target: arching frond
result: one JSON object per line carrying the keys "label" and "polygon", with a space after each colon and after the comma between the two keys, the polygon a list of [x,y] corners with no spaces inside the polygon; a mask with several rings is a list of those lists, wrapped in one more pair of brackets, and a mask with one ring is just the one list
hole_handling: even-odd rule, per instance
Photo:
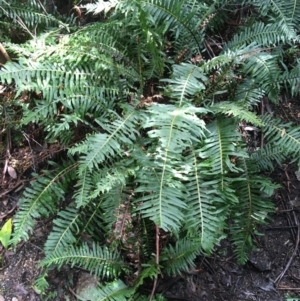
{"label": "arching frond", "polygon": [[36,175],[36,181],[32,182],[30,187],[27,187],[22,197],[19,201],[19,204],[22,210],[18,211],[14,218],[14,236],[11,243],[17,243],[22,239],[28,239],[30,233],[32,233],[34,223],[34,219],[47,216],[57,211],[57,207],[60,201],[63,199],[72,178],[74,174],[72,172],[77,165],[75,162],[74,164],[68,165],[56,170],[54,174],[48,171],[44,171],[44,176]]}
{"label": "arching frond", "polygon": [[300,150],[300,126],[294,126],[290,123],[282,123],[280,119],[271,118],[273,115],[267,114],[263,116],[264,125],[263,130],[264,138],[269,144],[273,146],[282,148],[286,154],[290,154],[294,157],[298,157]]}
{"label": "arching frond", "polygon": [[120,301],[125,301],[129,300],[128,298],[132,297],[133,294],[135,290],[132,288],[127,287],[121,280],[115,280],[115,281],[108,283],[104,285],[100,285],[96,288],[92,288],[87,291],[84,292],[82,298],[81,296],[80,300],[85,301],[91,300]]}
{"label": "arching frond", "polygon": [[232,116],[237,118],[239,120],[243,120],[257,126],[261,126],[264,124],[263,123],[259,117],[254,113],[250,111],[245,107],[236,102],[225,101],[215,104],[210,108],[213,112],[217,113],[221,113],[228,116]]}
{"label": "arching frond", "polygon": [[200,151],[200,157],[206,159],[210,162],[212,162],[211,167],[211,174],[227,175],[228,171],[234,172],[238,172],[239,168],[229,159],[236,156],[247,157],[248,155],[240,149],[236,147],[238,141],[242,143],[241,139],[240,134],[237,130],[237,126],[233,119],[222,119],[220,118],[207,126],[210,133],[206,139],[204,140],[204,144]]}
{"label": "arching frond", "polygon": [[256,167],[253,161],[245,158],[240,158],[237,163],[240,168],[243,169],[243,173],[239,177],[234,183],[233,186],[236,190],[236,194],[239,200],[239,204],[234,207],[232,211],[232,220],[235,222],[231,228],[230,226],[231,238],[235,247],[235,253],[240,263],[243,264],[247,261],[247,252],[252,248],[253,244],[251,235],[255,232],[257,225],[265,223],[268,215],[270,213],[274,210],[274,206],[269,198],[273,193],[274,189],[278,188],[278,185],[274,185],[269,179],[256,174]]}
{"label": "arching frond", "polygon": [[186,107],[177,107],[173,105],[157,105],[149,108],[149,116],[143,127],[149,129],[148,134],[152,140],[158,140],[158,144],[149,166],[145,166],[141,172],[138,181],[140,185],[136,191],[147,194],[137,201],[142,203],[139,209],[144,217],[148,217],[156,223],[161,228],[165,230],[169,230],[173,228],[178,229],[182,215],[181,210],[186,207],[183,201],[184,197],[184,189],[183,185],[180,181],[188,171],[182,166],[181,157],[183,151],[195,141],[197,142],[204,137],[205,133],[203,120],[199,119],[196,113],[205,113],[206,109],[197,108],[192,106]]}
{"label": "arching frond", "polygon": [[69,263],[73,266],[78,265],[86,269],[91,273],[95,275],[100,277],[104,277],[108,279],[112,279],[118,276],[122,269],[126,269],[126,265],[121,258],[119,252],[111,251],[105,247],[101,247],[94,243],[91,249],[86,243],[79,247],[75,247],[71,246],[67,249],[57,249],[56,252],[52,252],[49,256],[41,262],[41,266],[45,266],[48,267],[55,264],[60,268],[63,265]]}
{"label": "arching frond", "polygon": [[172,275],[177,275],[181,273],[190,271],[191,267],[194,267],[194,261],[197,255],[199,255],[201,251],[201,241],[197,239],[193,240],[185,238],[177,241],[175,246],[170,245],[164,249],[162,256],[162,263],[165,264],[165,270],[167,274]]}
{"label": "arching frond", "polygon": [[79,229],[79,225],[78,227],[79,222],[80,214],[78,210],[74,208],[70,207],[66,210],[58,212],[58,217],[53,221],[54,225],[53,229],[48,237],[46,242],[44,248],[46,255],[46,259],[53,253],[54,253],[58,250],[64,250],[68,249],[70,245],[74,244],[76,241],[76,234],[78,235]]}

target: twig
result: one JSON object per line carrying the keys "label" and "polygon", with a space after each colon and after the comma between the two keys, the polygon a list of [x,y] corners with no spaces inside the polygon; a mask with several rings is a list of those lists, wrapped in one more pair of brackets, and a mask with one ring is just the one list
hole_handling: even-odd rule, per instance
{"label": "twig", "polygon": [[281,290],[296,291],[300,291],[300,288],[298,287],[296,288],[290,287],[280,286],[282,287],[277,287],[277,290]]}
{"label": "twig", "polygon": [[16,209],[17,205],[16,205],[14,206],[13,207],[13,208],[4,214],[0,215],[0,221],[2,221],[5,217],[11,213]]}
{"label": "twig", "polygon": [[285,274],[286,272],[289,268],[297,252],[299,244],[300,234],[300,228],[299,221],[298,221],[296,216],[294,212],[293,213],[295,221],[295,223],[298,227],[297,232],[297,236],[294,250],[286,266],[279,276],[278,276],[274,282],[275,284],[277,281],[277,287],[278,289],[278,285]]}
{"label": "twig", "polygon": [[10,57],[3,46],[1,42],[0,44],[0,51],[1,53],[4,57],[6,61],[11,61],[11,58]]}
{"label": "twig", "polygon": [[37,0],[45,14],[48,15],[48,13],[43,5],[40,1],[41,0]]}
{"label": "twig", "polygon": [[[155,225],[156,231],[156,261],[157,269],[159,266],[159,236],[160,232],[159,234],[159,229],[157,225]],[[151,293],[150,300],[151,301],[153,298],[156,290],[158,278],[158,273],[156,273],[155,279],[153,284],[153,288]]]}
{"label": "twig", "polygon": [[11,134],[9,126],[7,129],[7,134],[6,141],[7,139],[6,151],[6,155],[5,162],[3,170],[2,182],[4,183],[5,179],[5,176],[8,169],[8,165],[10,157],[11,141]]}
{"label": "twig", "polygon": [[17,16],[16,20],[19,25],[34,39],[35,39],[35,37],[30,31],[25,24],[21,18],[17,15]]}

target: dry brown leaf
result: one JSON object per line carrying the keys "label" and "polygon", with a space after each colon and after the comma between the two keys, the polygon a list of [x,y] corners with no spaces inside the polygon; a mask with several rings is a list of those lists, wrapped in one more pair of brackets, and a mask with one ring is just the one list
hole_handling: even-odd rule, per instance
{"label": "dry brown leaf", "polygon": [[8,170],[7,168],[8,174],[9,174],[11,178],[16,179],[17,179],[17,173],[15,169],[13,167],[9,166],[8,165]]}

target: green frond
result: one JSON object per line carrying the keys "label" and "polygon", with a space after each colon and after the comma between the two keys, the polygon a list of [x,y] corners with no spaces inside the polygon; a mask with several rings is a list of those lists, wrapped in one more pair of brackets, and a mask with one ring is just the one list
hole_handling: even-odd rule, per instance
{"label": "green frond", "polygon": [[182,63],[181,65],[173,65],[173,71],[171,79],[164,79],[160,81],[169,83],[167,89],[169,90],[172,97],[177,100],[181,103],[186,99],[199,93],[205,89],[205,84],[208,80],[207,76],[204,75],[203,70],[199,67],[193,64]]}
{"label": "green frond", "polygon": [[234,224],[230,228],[231,238],[235,246],[235,250],[234,252],[238,259],[239,263],[244,264],[247,259],[247,252],[253,247],[252,236],[255,232],[257,225],[265,223],[269,213],[273,212],[274,208],[274,204],[268,199],[273,193],[274,189],[278,188],[278,185],[274,185],[269,179],[262,176],[257,175],[257,168],[252,160],[241,158],[238,160],[238,164],[244,171],[233,184],[233,187],[239,200],[239,204],[232,208],[231,218]]}
{"label": "green frond", "polygon": [[115,187],[112,187],[109,192],[104,193],[92,201],[89,201],[88,206],[85,207],[80,219],[81,225],[81,231],[93,237],[97,237],[98,240],[100,236],[103,240],[103,233],[107,233],[106,237],[112,235],[116,240],[116,237],[120,238],[124,233],[118,233],[118,228],[112,231],[114,223],[119,222],[117,221],[124,218],[124,213],[122,210],[127,207],[123,205],[125,205],[128,196],[123,186],[121,185],[115,185]]}
{"label": "green frond", "polygon": [[250,159],[253,160],[260,170],[264,170],[273,171],[274,169],[274,162],[276,162],[280,167],[286,158],[287,158],[288,154],[288,150],[280,146],[274,146],[270,144],[265,144],[264,147],[250,154]]}
{"label": "green frond", "polygon": [[76,190],[74,194],[75,201],[77,209],[78,208],[79,208],[86,205],[90,200],[88,197],[90,194],[93,188],[92,174],[91,173],[88,169],[84,169],[80,174],[80,175],[77,182],[74,187]]}
{"label": "green frond", "polygon": [[81,154],[79,169],[79,174],[86,173],[86,168],[90,171],[98,169],[100,163],[107,159],[111,159],[115,157],[124,155],[125,149],[122,150],[122,146],[127,145],[131,145],[139,135],[138,131],[133,129],[139,124],[141,116],[138,111],[131,107],[127,106],[128,113],[124,117],[120,117],[115,114],[115,121],[104,123],[103,119],[100,126],[102,126],[106,133],[98,133],[88,136],[84,142],[76,145],[69,150],[69,154],[73,155],[77,153]]}
{"label": "green frond", "polygon": [[[139,176],[138,180],[139,186],[136,190],[136,193],[142,193],[142,197],[137,198],[136,203],[141,205],[137,209],[141,214],[143,218],[149,218],[160,228],[166,231],[172,231],[170,230],[178,231],[183,218],[183,210],[186,206],[184,200],[187,196],[184,192],[184,187],[182,183],[176,179],[172,179],[172,171],[168,170],[156,171],[153,167],[153,170],[149,169],[145,169]],[[177,172],[175,169],[173,173]]]}
{"label": "green frond", "polygon": [[300,6],[299,2],[296,0],[289,1],[273,0],[263,1],[255,0],[251,2],[258,10],[262,15],[270,17],[271,19],[275,19],[282,20],[287,27],[290,24],[294,24],[296,27],[299,23],[299,20]]}
{"label": "green frond", "polygon": [[285,86],[288,91],[291,91],[291,93],[293,96],[297,96],[299,94],[300,90],[300,62],[298,59],[297,64],[293,69],[289,71],[285,71],[279,79],[280,82],[284,83]]}
{"label": "green frond", "polygon": [[22,238],[26,240],[29,238],[29,234],[32,233],[34,224],[34,219],[47,216],[56,212],[58,204],[62,201],[73,176],[73,169],[76,167],[77,163],[76,163],[59,168],[55,166],[56,168],[53,172],[45,171],[42,176],[35,174],[36,180],[31,183],[30,187],[27,187],[19,201],[19,206],[23,209],[17,212],[14,218],[14,236],[11,242],[16,245]]}
{"label": "green frond", "polygon": [[151,163],[138,172],[139,176],[138,181],[140,185],[136,190],[146,195],[137,200],[143,204],[138,208],[144,217],[149,217],[157,225],[165,230],[176,229],[179,227],[182,216],[181,208],[185,208],[184,200],[184,189],[183,185],[180,181],[188,171],[182,164],[181,160],[182,152],[190,145],[194,142],[198,142],[205,137],[205,124],[196,114],[207,113],[205,109],[189,106],[177,107],[173,105],[155,105],[148,109],[149,115],[143,126],[148,130],[148,134],[151,139],[158,142],[155,153],[151,155]]}
{"label": "green frond", "polygon": [[43,94],[43,98],[50,102],[54,99],[82,91],[86,93],[86,89],[90,86],[92,82],[96,80],[94,72],[86,66],[85,69],[66,70],[63,65],[55,64],[42,64],[38,62],[26,61],[26,63],[18,63],[8,62],[1,71],[2,80],[5,80],[9,83],[15,81],[19,91],[30,90],[44,93]]}
{"label": "green frond", "polygon": [[130,297],[134,294],[134,289],[128,287],[119,279],[112,282],[102,285],[100,285],[96,288],[92,288],[88,290],[88,291],[84,293],[84,296],[78,298],[83,301],[95,300],[108,301],[128,301]]}
{"label": "green frond", "polygon": [[262,126],[263,124],[262,120],[254,113],[250,111],[244,106],[236,102],[228,101],[222,101],[222,102],[215,104],[209,108],[209,109],[215,113],[221,113],[227,116],[231,116],[235,117],[239,120],[242,120],[257,126]]}
{"label": "green frond", "polygon": [[40,265],[44,267],[49,267],[55,264],[59,268],[65,264],[71,264],[71,266],[77,265],[87,270],[91,273],[99,277],[104,277],[108,279],[114,278],[118,276],[122,270],[126,270],[127,266],[123,261],[119,253],[115,251],[111,251],[106,247],[101,247],[94,242],[91,248],[86,243],[79,247],[69,246],[69,249],[62,249],[60,248],[53,252],[42,261]]}
{"label": "green frond", "polygon": [[76,242],[76,234],[78,235],[79,229],[78,225],[80,217],[80,214],[78,210],[69,206],[67,209],[58,212],[58,218],[54,219],[53,224],[54,224],[53,229],[49,235],[46,242],[44,246],[44,251],[45,249],[46,256],[45,260],[54,253],[55,253],[59,250],[64,250],[68,249],[68,247]]}
{"label": "green frond", "polygon": [[264,123],[263,132],[264,138],[268,143],[274,147],[279,147],[283,149],[285,153],[290,154],[294,157],[299,156],[300,150],[300,126],[294,126],[290,123],[282,123],[280,119],[272,118],[272,115],[265,114],[262,118]]}
{"label": "green frond", "polygon": [[89,3],[82,6],[86,9],[89,14],[91,12],[96,15],[102,12],[106,13],[105,14],[116,7],[121,1],[122,0],[111,0],[107,1],[99,0],[95,3]]}
{"label": "green frond", "polygon": [[129,161],[125,158],[109,167],[105,167],[98,171],[93,173],[93,181],[96,187],[90,196],[91,199],[95,198],[102,193],[106,193],[110,191],[116,187],[116,186],[121,185],[125,186],[127,181],[127,177],[134,175],[135,172],[133,168],[135,168],[128,165]]}
{"label": "green frond", "polygon": [[165,247],[161,256],[162,262],[164,269],[168,275],[177,275],[183,272],[189,272],[191,267],[194,267],[194,261],[197,255],[199,255],[201,251],[201,241],[196,239],[192,240],[192,239],[185,238],[176,241],[175,247],[169,245]]}
{"label": "green frond", "polygon": [[252,108],[256,106],[260,103],[262,98],[265,94],[264,92],[259,86],[254,79],[250,78],[249,78],[239,85],[238,86],[235,92],[234,97],[234,102],[236,102],[240,103],[244,105],[248,108]]}
{"label": "green frond", "polygon": [[206,253],[210,253],[214,246],[223,235],[224,228],[226,228],[225,223],[228,213],[228,204],[234,200],[233,197],[227,204],[223,197],[224,193],[220,191],[220,179],[209,180],[210,167],[207,163],[200,162],[194,151],[188,156],[184,162],[187,166],[194,166],[188,175],[188,180],[185,185],[188,196],[186,201],[188,208],[185,213],[184,224],[183,229],[187,231],[188,236],[190,231],[192,236],[199,236],[201,247]]}
{"label": "green frond", "polygon": [[250,26],[243,29],[239,34],[235,34],[232,40],[227,43],[224,47],[223,51],[230,49],[232,50],[237,49],[244,45],[248,45],[254,43],[258,46],[270,47],[276,44],[292,42],[297,39],[297,35],[295,31],[292,27],[287,28],[283,26],[283,20],[272,23],[265,24],[262,22],[256,22]]}
{"label": "green frond", "polygon": [[276,104],[278,100],[278,96],[280,89],[280,87],[278,82],[278,78],[281,72],[280,72],[277,61],[273,55],[268,53],[258,51],[257,49],[257,53],[253,52],[247,59],[244,63],[243,68],[244,73],[255,80],[259,85],[267,94],[270,99]]}
{"label": "green frond", "polygon": [[60,23],[60,21],[51,15],[44,12],[41,6],[38,1],[31,1],[21,2],[17,0],[0,0],[0,18],[6,18],[10,19],[14,22],[20,21],[29,27],[33,28],[38,25],[44,25],[48,27],[56,23]]}
{"label": "green frond", "polygon": [[183,0],[174,1],[170,0],[166,0],[162,1],[158,0],[150,0],[146,1],[140,1],[144,10],[152,16],[154,23],[158,25],[163,24],[164,28],[164,32],[171,31],[177,39],[179,36],[184,37],[185,45],[181,42],[181,46],[187,46],[191,39],[197,46],[197,50],[200,52],[203,40],[203,35],[201,35],[199,28],[199,21],[196,9],[192,10],[189,10],[189,7],[185,6],[185,1]]}
{"label": "green frond", "polygon": [[39,291],[44,292],[49,288],[49,284],[47,280],[46,279],[46,278],[48,275],[44,270],[40,276],[38,276],[38,278],[34,281],[34,285],[33,287]]}
{"label": "green frond", "polygon": [[234,119],[228,118],[226,119],[222,118],[218,118],[213,122],[208,125],[207,128],[210,133],[204,141],[204,145],[200,150],[200,158],[206,159],[210,162],[212,162],[211,167],[211,174],[221,175],[225,176],[229,171],[234,172],[240,172],[239,168],[233,163],[229,160],[233,157],[247,157],[246,152],[243,152],[241,148],[237,148],[238,144],[242,145],[241,135],[237,129],[237,125]]}
{"label": "green frond", "polygon": [[135,284],[135,288],[138,289],[139,286],[143,285],[145,280],[148,279],[148,280],[151,279],[153,280],[159,273],[160,275],[160,266],[159,266],[156,264],[154,259],[152,259],[152,260],[144,264],[143,265],[143,269],[139,274],[137,280]]}

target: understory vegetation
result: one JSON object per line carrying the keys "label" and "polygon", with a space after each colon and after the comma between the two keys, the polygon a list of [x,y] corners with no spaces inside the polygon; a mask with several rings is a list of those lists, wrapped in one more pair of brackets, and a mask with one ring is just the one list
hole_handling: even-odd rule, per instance
{"label": "understory vegetation", "polygon": [[[154,294],[157,281],[162,275],[177,275],[190,269],[197,256],[209,256],[220,241],[226,237],[232,242],[237,260],[241,265],[247,261],[247,253],[253,246],[253,235],[257,234],[257,226],[266,222],[274,208],[271,197],[278,184],[272,182],[268,173],[287,160],[298,162],[300,158],[300,128],[273,117],[268,104],[278,105],[283,91],[293,97],[299,95],[300,85],[299,45],[300,3],[295,0],[256,1],[135,0],[85,1],[65,14],[39,0],[17,1],[0,1],[0,29],[2,46],[8,53],[0,71],[1,84],[14,93],[1,93],[1,126],[4,132],[21,133],[33,127],[38,128],[45,144],[59,147],[58,155],[48,162],[47,169],[35,170],[34,180],[25,190],[19,202],[19,209],[13,219],[14,230],[11,242],[15,247],[20,241],[29,239],[37,219],[53,217],[53,227],[44,246],[45,257],[40,264],[44,272],[35,282],[40,291],[47,290],[47,274],[50,269],[68,264],[81,267],[102,279],[98,288],[90,291],[85,300],[165,300],[163,296]],[[145,281],[153,283],[151,297],[139,289]]]}

